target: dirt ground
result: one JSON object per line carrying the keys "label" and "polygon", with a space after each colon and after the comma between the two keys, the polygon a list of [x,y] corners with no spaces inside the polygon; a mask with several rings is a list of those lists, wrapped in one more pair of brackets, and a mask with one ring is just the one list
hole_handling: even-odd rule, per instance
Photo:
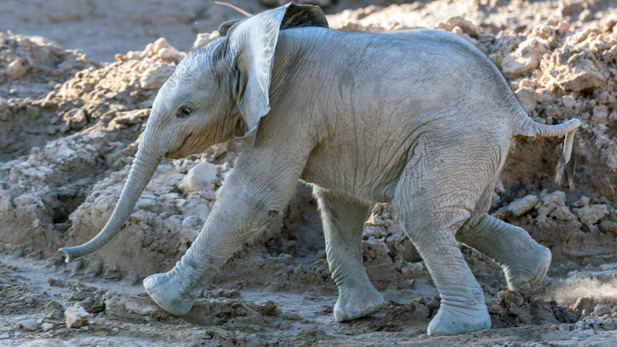
{"label": "dirt ground", "polygon": [[[390,215],[389,206],[376,204],[364,228],[363,257],[370,279],[388,300],[385,308],[370,317],[342,324],[335,322],[331,311],[338,295],[326,263],[321,223],[309,189],[300,182],[286,212],[240,248],[211,282],[187,317],[176,318],[159,309],[146,295],[140,281],[151,273],[169,270],[191,244],[201,228],[241,147],[233,142],[213,146],[204,153],[179,160],[164,160],[120,234],[100,251],[66,265],[57,248],[82,243],[98,233],[111,214],[129,169],[156,93],[189,48],[209,41],[222,21],[242,16],[233,10],[207,1],[188,0],[171,5],[165,1],[8,0],[0,3],[0,345],[218,345],[425,345],[522,346],[527,345],[604,346],[617,344],[617,92],[617,1],[601,0],[544,1],[463,0],[459,1],[316,1],[325,7],[331,28],[380,32],[425,27],[450,31],[474,43],[503,71],[526,111],[537,121],[553,125],[577,116],[584,122],[575,140],[577,154],[576,187],[571,190],[553,184],[553,171],[562,148],[560,139],[517,139],[493,195],[492,215],[522,227],[553,252],[553,262],[544,283],[527,298],[508,291],[500,267],[464,245],[462,251],[483,288],[494,327],[489,330],[451,337],[427,337],[426,326],[439,307],[439,296],[416,250]],[[280,1],[230,1],[254,14]]]}

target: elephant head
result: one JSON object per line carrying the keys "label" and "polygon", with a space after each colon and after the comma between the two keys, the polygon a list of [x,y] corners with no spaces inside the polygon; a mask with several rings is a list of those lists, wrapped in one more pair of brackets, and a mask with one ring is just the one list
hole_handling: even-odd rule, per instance
{"label": "elephant head", "polygon": [[160,89],[154,101],[151,113],[128,177],[118,202],[107,224],[92,240],[80,246],[60,249],[66,256],[66,261],[94,252],[113,238],[130,214],[142,192],[153,175],[162,158],[179,158],[201,152],[211,145],[236,138],[247,145],[254,145],[260,119],[269,112],[269,89],[275,51],[280,29],[311,26],[328,27],[327,20],[319,7],[290,4],[238,21],[224,23],[220,28],[221,34],[226,36],[190,52],[180,63],[172,75]]}

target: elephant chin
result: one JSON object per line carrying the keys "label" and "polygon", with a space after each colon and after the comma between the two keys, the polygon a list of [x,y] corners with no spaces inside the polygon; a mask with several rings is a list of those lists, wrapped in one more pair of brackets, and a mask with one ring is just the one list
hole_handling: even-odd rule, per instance
{"label": "elephant chin", "polygon": [[118,232],[130,214],[141,194],[156,170],[162,158],[160,156],[145,154],[142,148],[148,148],[140,144],[140,148],[137,153],[126,182],[118,202],[109,220],[103,229],[92,239],[86,243],[75,247],[62,248],[58,250],[65,254],[67,263],[77,258],[91,253],[99,249],[112,239]]}

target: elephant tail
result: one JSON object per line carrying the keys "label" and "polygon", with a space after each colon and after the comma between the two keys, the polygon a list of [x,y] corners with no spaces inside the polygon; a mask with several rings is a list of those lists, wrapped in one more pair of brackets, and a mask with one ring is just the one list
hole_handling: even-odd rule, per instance
{"label": "elephant tail", "polygon": [[565,179],[568,183],[570,189],[574,188],[573,178],[575,163],[575,148],[573,145],[575,132],[581,125],[581,121],[575,118],[561,124],[555,125],[547,125],[534,121],[530,117],[526,117],[524,124],[515,132],[515,136],[533,137],[537,136],[548,137],[565,136],[563,151],[555,171],[555,182],[561,185]]}

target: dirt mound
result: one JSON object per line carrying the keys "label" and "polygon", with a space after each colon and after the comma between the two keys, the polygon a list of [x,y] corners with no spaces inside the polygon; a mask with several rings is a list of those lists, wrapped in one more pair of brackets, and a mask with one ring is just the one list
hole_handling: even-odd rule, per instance
{"label": "dirt mound", "polygon": [[[372,283],[385,294],[388,305],[372,317],[344,324],[335,324],[331,314],[337,293],[326,262],[321,224],[309,187],[300,183],[286,211],[239,249],[205,289],[191,313],[184,319],[172,317],[152,303],[138,283],[145,275],[170,269],[197,236],[241,147],[235,142],[216,145],[203,153],[179,160],[164,160],[117,237],[98,252],[67,265],[56,251],[61,246],[81,244],[91,238],[107,223],[122,188],[157,91],[185,54],[159,38],[141,50],[116,55],[116,62],[95,64],[79,51],[65,50],[43,38],[0,33],[0,274],[0,342],[19,343],[32,339],[69,343],[87,336],[89,343],[102,342],[87,332],[108,335],[115,343],[126,343],[138,338],[154,343],[161,337],[178,343],[233,344],[328,344],[337,343],[380,344],[404,340],[419,344],[454,344],[480,341],[484,344],[586,339],[600,343],[617,327],[617,309],[614,276],[617,242],[617,139],[617,17],[610,15],[617,5],[609,1],[573,1],[566,4],[511,2],[523,14],[538,13],[529,20],[516,22],[500,1],[461,2],[455,7],[440,1],[343,10],[346,2],[332,1],[328,10],[339,12],[328,17],[331,25],[345,30],[388,31],[424,26],[453,32],[477,46],[502,70],[526,111],[537,121],[554,125],[576,116],[584,122],[575,140],[577,162],[575,190],[567,190],[553,183],[553,174],[561,149],[560,139],[518,139],[493,194],[492,215],[527,229],[536,240],[552,249],[554,262],[543,285],[528,298],[508,291],[499,266],[464,245],[463,252],[484,290],[495,329],[454,338],[427,338],[425,328],[439,306],[439,298],[419,255],[398,224],[392,220],[389,205],[375,205],[365,226],[362,244],[364,263]],[[78,304],[92,315],[89,325],[67,329],[63,310]],[[218,35],[207,31],[194,40],[195,47]],[[261,5],[247,8],[255,12]]]}

